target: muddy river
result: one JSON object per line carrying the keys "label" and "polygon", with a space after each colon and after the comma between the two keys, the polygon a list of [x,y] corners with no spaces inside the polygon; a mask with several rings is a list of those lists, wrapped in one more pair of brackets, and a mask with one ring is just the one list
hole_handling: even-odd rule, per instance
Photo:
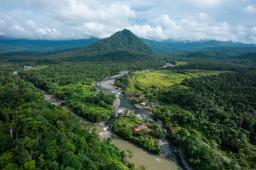
{"label": "muddy river", "polygon": [[[100,123],[92,123],[87,121],[81,117],[80,117],[75,114],[73,115],[78,118],[83,128],[91,128],[95,127],[100,138],[105,139],[110,137],[113,144],[121,150],[126,151],[132,151],[132,157],[128,158],[128,161],[132,163],[137,167],[143,167],[148,170],[171,170],[182,169],[178,163],[176,156],[176,148],[170,145],[167,141],[163,140],[159,140],[160,145],[161,147],[161,151],[160,155],[155,155],[148,152],[144,150],[136,145],[117,136],[110,131],[109,123],[104,122]],[[121,113],[126,109],[134,109],[134,106],[132,106],[127,97],[123,95],[122,90],[114,86],[115,80],[120,77],[128,73],[128,72],[124,71],[119,73],[120,74],[105,79],[99,82],[97,82],[96,86],[104,91],[112,93],[116,95],[116,99],[113,104],[113,108],[116,112],[116,116]],[[45,99],[51,103],[55,105],[61,105],[64,101],[60,100],[53,96],[45,93]],[[147,116],[143,116],[143,111],[137,112],[137,115],[143,119],[148,119],[151,118]],[[63,106],[67,111],[73,112],[67,108]]]}

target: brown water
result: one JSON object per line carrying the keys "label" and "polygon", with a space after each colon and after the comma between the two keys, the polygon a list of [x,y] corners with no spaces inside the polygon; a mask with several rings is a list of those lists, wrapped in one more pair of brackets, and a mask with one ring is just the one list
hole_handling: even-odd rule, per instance
{"label": "brown water", "polygon": [[164,158],[157,155],[152,154],[144,150],[136,145],[117,136],[113,134],[112,133],[112,132],[107,130],[103,123],[97,123],[95,124],[90,122],[84,121],[82,121],[83,125],[89,127],[95,127],[99,136],[101,139],[105,139],[112,136],[111,141],[116,147],[123,151],[127,151],[127,150],[132,152],[132,157],[127,159],[129,160],[128,161],[134,164],[136,168],[138,168],[142,166],[147,170],[172,170],[181,169],[175,160],[167,159]]}
{"label": "brown water", "polygon": [[111,142],[121,150],[125,151],[128,150],[132,152],[132,157],[127,160],[132,163],[137,167],[142,166],[143,166],[148,170],[174,170],[178,169],[178,166],[176,162],[169,159],[165,159],[159,156],[153,155],[140,148],[129,142],[125,140],[123,140],[119,138],[113,138]]}

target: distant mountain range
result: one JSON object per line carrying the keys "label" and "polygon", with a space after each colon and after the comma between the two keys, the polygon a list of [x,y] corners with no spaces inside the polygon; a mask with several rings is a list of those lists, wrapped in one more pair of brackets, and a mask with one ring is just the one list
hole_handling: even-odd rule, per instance
{"label": "distant mountain range", "polygon": [[248,51],[248,48],[256,48],[256,44],[246,44],[237,42],[227,41],[206,40],[198,41],[174,41],[170,40],[160,41],[156,41],[144,39],[143,38],[143,42],[151,48],[154,52],[168,54],[179,53],[184,52],[203,51],[216,51],[228,49],[242,48],[246,48]]}
{"label": "distant mountain range", "polygon": [[[97,39],[95,38],[79,40],[61,40],[57,41],[47,40],[36,40],[16,39],[0,36],[0,53],[9,52],[51,52],[55,51],[54,56],[60,58],[66,58],[71,57],[75,58],[92,57],[111,57],[117,58],[125,56],[151,55],[152,53],[165,54],[181,54],[194,52],[198,52],[202,53],[207,52],[215,53],[232,55],[236,54],[238,55],[252,52],[256,52],[256,44],[247,44],[228,41],[218,41],[214,40],[204,41],[171,41],[173,40],[158,41],[143,39],[139,38],[130,31],[125,29],[112,35],[111,37],[103,39]],[[63,51],[61,52],[56,52],[57,51]]]}
{"label": "distant mountain range", "polygon": [[0,52],[29,52],[27,51],[40,52],[58,51],[76,48],[88,46],[89,45],[99,40],[96,38],[85,39],[75,40],[36,40],[20,39],[16,39],[0,36]]}

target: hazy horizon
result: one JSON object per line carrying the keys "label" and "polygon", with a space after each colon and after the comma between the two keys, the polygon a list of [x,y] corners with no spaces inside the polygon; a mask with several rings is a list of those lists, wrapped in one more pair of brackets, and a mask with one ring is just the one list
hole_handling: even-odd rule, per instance
{"label": "hazy horizon", "polygon": [[2,0],[0,3],[0,36],[28,39],[41,39],[52,40],[87,39],[92,37],[99,38],[105,38],[116,32],[126,28],[132,31],[139,37],[152,40],[169,40],[188,41],[211,40],[228,41],[248,43],[256,43],[256,0],[210,0],[206,1],[200,0],[183,0],[176,2],[170,2],[166,0],[160,2],[155,0],[130,1],[126,0],[113,0],[109,1],[97,0],[58,0],[54,1],[46,0],[40,0],[36,1],[28,0]]}

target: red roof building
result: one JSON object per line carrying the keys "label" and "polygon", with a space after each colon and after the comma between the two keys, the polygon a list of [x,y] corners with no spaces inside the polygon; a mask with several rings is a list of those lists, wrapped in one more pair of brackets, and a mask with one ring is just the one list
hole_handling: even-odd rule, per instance
{"label": "red roof building", "polygon": [[140,125],[133,129],[134,132],[139,132],[143,129],[149,128],[145,125]]}

